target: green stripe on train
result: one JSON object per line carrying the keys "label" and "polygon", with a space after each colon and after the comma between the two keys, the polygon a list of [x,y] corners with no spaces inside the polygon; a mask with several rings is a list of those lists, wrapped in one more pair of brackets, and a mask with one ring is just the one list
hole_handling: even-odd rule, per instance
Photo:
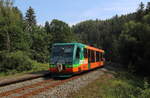
{"label": "green stripe on train", "polygon": [[[81,66],[81,64],[74,64],[72,65],[65,65],[67,69],[68,68],[73,68]],[[49,65],[49,68],[56,68],[56,65]]]}

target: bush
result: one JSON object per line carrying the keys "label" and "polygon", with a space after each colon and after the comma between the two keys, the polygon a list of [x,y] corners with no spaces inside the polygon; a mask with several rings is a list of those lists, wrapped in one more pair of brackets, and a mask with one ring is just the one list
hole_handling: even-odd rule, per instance
{"label": "bush", "polygon": [[5,51],[1,51],[0,54],[0,62],[1,60],[0,65],[0,72],[11,72],[9,71],[18,72],[30,70],[34,67],[33,62],[29,57],[26,52],[20,51],[19,51],[8,53]]}
{"label": "bush", "polygon": [[150,98],[150,86],[148,82],[149,81],[144,79],[143,81],[140,77],[133,76],[133,75],[126,72],[121,72],[121,74],[120,72],[118,76],[117,74],[117,77],[113,79],[108,82],[109,84],[102,86],[105,88],[103,88],[105,93],[104,96],[104,98]]}
{"label": "bush", "polygon": [[31,57],[30,55],[31,59],[38,61],[37,62],[45,63],[49,61],[48,60],[47,55],[42,52],[38,52],[34,50],[31,51]]}

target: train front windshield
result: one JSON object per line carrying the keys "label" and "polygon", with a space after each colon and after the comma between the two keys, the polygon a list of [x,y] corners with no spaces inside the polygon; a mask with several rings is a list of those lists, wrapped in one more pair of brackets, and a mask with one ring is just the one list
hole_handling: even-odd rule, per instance
{"label": "train front windshield", "polygon": [[56,63],[65,64],[72,64],[73,59],[73,55],[74,45],[56,45],[52,47],[52,51],[51,64],[58,64]]}

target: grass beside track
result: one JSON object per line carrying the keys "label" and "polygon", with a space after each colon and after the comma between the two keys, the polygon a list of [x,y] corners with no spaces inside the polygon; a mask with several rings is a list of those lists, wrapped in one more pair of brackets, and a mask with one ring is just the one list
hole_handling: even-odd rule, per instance
{"label": "grass beside track", "polygon": [[36,65],[32,70],[26,71],[21,72],[11,71],[8,73],[0,73],[0,79],[2,79],[12,77],[16,77],[24,75],[28,73],[41,71],[46,70],[48,70],[48,66],[49,68],[48,64],[36,63]]}
{"label": "grass beside track", "polygon": [[69,98],[150,98],[150,86],[145,78],[143,79],[132,75],[124,71],[125,72],[117,72],[116,74],[106,73],[100,77],[96,80],[91,83],[87,86],[81,89],[78,92],[70,94]]}

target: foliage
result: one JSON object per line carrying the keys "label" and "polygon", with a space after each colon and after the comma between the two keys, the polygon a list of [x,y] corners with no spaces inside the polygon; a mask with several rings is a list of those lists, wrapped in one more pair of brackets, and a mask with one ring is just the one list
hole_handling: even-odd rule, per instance
{"label": "foliage", "polygon": [[24,33],[22,29],[22,17],[20,12],[17,7],[13,7],[11,2],[9,0],[6,2],[0,1],[1,2],[0,11],[0,41],[1,39],[0,44],[0,50],[4,50],[13,51],[19,49],[25,49],[29,46],[27,46],[24,38]]}
{"label": "foliage", "polygon": [[31,31],[32,31],[33,28],[36,24],[36,18],[35,14],[34,9],[30,6],[26,13],[25,21],[26,25],[26,30]]}
{"label": "foliage", "polygon": [[79,23],[73,26],[73,32],[75,32],[83,42],[83,43],[94,46],[100,48],[101,48],[105,50],[105,56],[108,62],[109,61],[119,61],[118,58],[119,57],[118,50],[118,37],[121,33],[123,28],[123,24],[133,19],[135,16],[134,14],[128,14],[130,15],[126,15],[119,17],[117,15],[111,19],[103,21],[101,20],[90,20]]}
{"label": "foliage", "polygon": [[13,71],[14,69],[14,74],[17,70],[19,72],[33,69],[35,62],[39,63],[39,62],[43,63],[47,63],[50,55],[50,51],[52,43],[61,42],[75,42],[77,38],[75,37],[77,36],[72,33],[72,30],[66,22],[54,19],[50,24],[47,20],[45,27],[37,25],[36,21],[36,17],[34,9],[30,6],[26,13],[26,14],[24,18],[21,12],[18,8],[13,6],[13,2],[10,0],[0,0],[0,57],[2,62],[0,62],[0,71],[2,72],[6,72]]}
{"label": "foliage", "polygon": [[50,25],[50,32],[52,32],[53,39],[53,43],[68,42],[70,42],[74,41],[74,37],[73,39],[74,36],[72,32],[70,27],[69,26],[69,25],[62,21],[56,19],[52,20],[52,21]]}
{"label": "foliage", "polygon": [[5,51],[1,51],[0,54],[0,60],[2,61],[0,65],[0,69],[1,67],[0,71],[3,72],[8,72],[13,70],[15,71],[22,72],[20,71],[31,70],[33,67],[32,60],[28,57],[27,53],[20,51],[19,51],[8,53]]}
{"label": "foliage", "polygon": [[46,21],[45,24],[45,29],[47,33],[51,33],[50,29],[50,25],[48,21]]}
{"label": "foliage", "polygon": [[[140,72],[143,71],[141,70],[142,68],[144,73],[146,70],[147,74],[150,69],[150,67],[146,65],[148,65],[150,63],[148,58],[150,57],[150,53],[149,51],[150,45],[149,47],[150,41],[149,36],[150,38],[150,27],[148,23],[149,15],[149,14],[145,16],[141,19],[145,21],[144,24],[142,20],[142,23],[140,22],[131,21],[125,24],[124,26],[124,30],[120,36],[120,52],[121,50],[120,54],[122,57],[123,63],[124,61],[127,65],[131,64],[136,71]],[[123,60],[124,59],[126,60]]]}
{"label": "foliage", "polygon": [[105,73],[96,80],[89,84],[88,85],[88,86],[82,88],[76,93],[70,94],[70,96],[68,97],[75,98],[107,98],[149,98],[150,96],[150,90],[149,85],[146,79],[141,79],[140,77],[136,77],[131,74],[127,73],[123,71],[120,74],[120,72],[115,74],[115,78],[112,74]]}
{"label": "foliage", "polygon": [[48,51],[49,47],[49,46],[51,39],[51,35],[47,33],[46,32],[43,28],[39,27],[36,27],[33,31],[32,36],[32,40],[31,53],[31,55],[32,53],[31,58],[38,61],[39,62],[48,62],[49,50]]}
{"label": "foliage", "polygon": [[148,58],[150,58],[150,51],[149,53],[150,45],[150,13],[149,11],[150,5],[149,1],[145,9],[145,5],[141,2],[137,11],[137,12],[125,15],[120,16],[118,17],[117,15],[107,20],[97,20],[99,19],[93,20],[88,20],[77,24],[72,27],[73,28],[73,32],[76,33],[83,42],[83,43],[97,47],[105,50],[105,55],[106,61],[108,61],[120,63],[123,65],[122,67],[126,68],[132,72],[140,73],[149,75],[149,73],[150,67],[148,66],[150,62]]}

